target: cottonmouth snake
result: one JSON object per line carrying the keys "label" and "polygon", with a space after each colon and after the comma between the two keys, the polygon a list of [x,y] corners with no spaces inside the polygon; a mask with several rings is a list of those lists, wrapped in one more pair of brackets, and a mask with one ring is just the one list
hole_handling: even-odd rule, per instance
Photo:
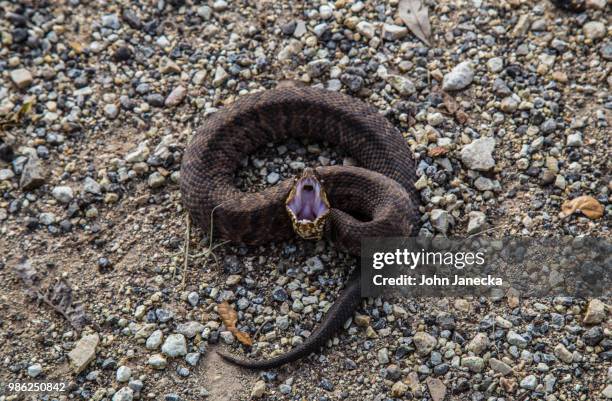
{"label": "cottonmouth snake", "polygon": [[[339,247],[358,257],[361,239],[371,237],[412,235],[418,216],[418,195],[414,187],[415,171],[413,158],[400,132],[375,109],[349,96],[314,88],[283,87],[242,96],[231,105],[213,114],[206,119],[185,151],[181,168],[181,191],[184,204],[195,224],[208,229],[214,207],[213,225],[216,236],[249,245],[255,245],[287,239],[295,235],[300,225],[316,237],[319,229]],[[336,166],[307,170],[301,180],[284,180],[257,193],[245,193],[234,186],[234,176],[243,158],[268,143],[278,143],[291,137],[326,142],[341,148],[357,161],[358,167]],[[358,275],[354,273],[347,285],[320,325],[305,342],[279,357],[257,361],[242,360],[221,352],[225,359],[241,366],[258,369],[275,367],[308,355],[326,342],[353,313],[361,299]]]}

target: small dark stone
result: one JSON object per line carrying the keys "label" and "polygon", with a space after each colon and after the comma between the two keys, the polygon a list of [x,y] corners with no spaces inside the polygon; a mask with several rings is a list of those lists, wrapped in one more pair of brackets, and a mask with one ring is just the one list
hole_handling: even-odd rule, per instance
{"label": "small dark stone", "polygon": [[281,26],[281,30],[285,35],[289,36],[293,34],[297,26],[297,22],[294,20]]}
{"label": "small dark stone", "polygon": [[102,363],[102,369],[105,370],[113,370],[117,368],[117,363],[114,359],[110,358],[106,358]]}
{"label": "small dark stone", "polygon": [[122,18],[131,28],[135,29],[139,29],[143,26],[141,21],[135,13],[128,9],[123,10]]}
{"label": "small dark stone", "polygon": [[155,94],[151,94],[147,95],[145,99],[148,104],[155,107],[163,107],[165,98],[160,94],[153,93]]}
{"label": "small dark stone", "polygon": [[346,73],[341,75],[340,79],[342,83],[348,87],[350,91],[355,92],[359,91],[362,87],[364,82],[363,78],[357,75],[347,74]]}
{"label": "small dark stone", "polygon": [[435,375],[440,376],[444,375],[445,374],[449,371],[450,368],[448,364],[444,363],[434,367],[433,371]]}
{"label": "small dark stone", "polygon": [[272,294],[274,300],[281,302],[283,302],[287,300],[288,299],[288,295],[285,289],[280,287],[274,290]]}
{"label": "small dark stone", "polygon": [[333,391],[334,389],[334,385],[327,379],[322,379],[319,384],[320,387],[327,391]]}
{"label": "small dark stone", "polygon": [[132,52],[129,47],[125,46],[122,46],[117,49],[114,54],[114,59],[117,61],[127,61],[131,58],[132,54]]}
{"label": "small dark stone", "polygon": [[26,42],[28,38],[28,33],[27,29],[23,28],[17,28],[13,30],[12,34],[14,43],[18,43],[20,44]]}
{"label": "small dark stone", "polygon": [[585,4],[586,4],[585,0],[551,0],[551,4],[552,3],[557,7],[566,10],[574,12],[579,12],[584,10],[585,8]]}
{"label": "small dark stone", "polygon": [[0,160],[4,161],[8,163],[12,161],[14,157],[14,153],[12,147],[4,143],[0,143]]}
{"label": "small dark stone", "polygon": [[595,326],[588,330],[583,336],[583,340],[587,345],[594,346],[598,344],[603,338],[604,336],[603,329],[599,326]]}
{"label": "small dark stone", "polygon": [[166,394],[164,397],[165,401],[181,401],[181,397],[176,394],[172,393],[170,394]]}

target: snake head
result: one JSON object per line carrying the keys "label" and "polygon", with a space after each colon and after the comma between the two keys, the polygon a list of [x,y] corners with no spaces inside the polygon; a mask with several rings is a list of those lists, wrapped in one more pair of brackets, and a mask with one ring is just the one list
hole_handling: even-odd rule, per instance
{"label": "snake head", "polygon": [[300,178],[296,180],[292,188],[286,201],[286,209],[291,220],[294,231],[301,237],[305,239],[322,239],[325,224],[329,215],[330,207],[328,200],[321,181],[312,168],[306,168],[303,172]]}

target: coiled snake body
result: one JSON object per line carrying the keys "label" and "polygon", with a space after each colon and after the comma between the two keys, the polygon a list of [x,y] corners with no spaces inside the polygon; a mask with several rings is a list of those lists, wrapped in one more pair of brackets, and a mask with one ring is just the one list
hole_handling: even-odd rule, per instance
{"label": "coiled snake body", "polygon": [[[306,225],[309,230],[321,223],[322,231],[338,246],[355,255],[359,255],[361,238],[411,235],[418,219],[417,193],[414,187],[415,173],[413,158],[400,132],[374,109],[359,100],[340,94],[313,88],[285,87],[242,96],[231,105],[208,117],[185,151],[181,168],[181,190],[184,203],[194,223],[205,228],[209,228],[211,213],[214,207],[214,228],[216,236],[249,245],[255,245],[286,239],[300,232],[298,226]],[[315,168],[299,180],[286,180],[256,193],[241,192],[234,184],[234,175],[244,157],[270,142],[281,142],[291,137],[328,142],[345,150],[361,167],[336,166]],[[245,367],[258,369],[275,367],[308,355],[326,342],[353,313],[361,300],[359,279],[355,273],[319,326],[305,342],[279,357],[266,360],[242,360],[221,352],[226,360]]]}

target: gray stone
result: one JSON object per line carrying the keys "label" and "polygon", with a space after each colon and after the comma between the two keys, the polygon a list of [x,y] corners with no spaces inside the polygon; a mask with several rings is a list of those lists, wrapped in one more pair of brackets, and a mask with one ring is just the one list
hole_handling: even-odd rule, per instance
{"label": "gray stone", "polygon": [[45,181],[42,168],[39,159],[35,156],[31,155],[25,165],[24,165],[20,181],[20,187],[24,190],[32,190],[37,188],[43,185]]}
{"label": "gray stone", "polygon": [[444,76],[442,85],[442,89],[446,91],[452,91],[461,90],[465,88],[471,84],[473,80],[474,76],[474,72],[471,65],[471,61],[466,61],[461,63],[456,66],[448,73]]}
{"label": "gray stone", "polygon": [[411,80],[402,76],[396,75],[387,75],[386,80],[400,95],[404,96],[408,96],[416,92],[416,88]]}
{"label": "gray stone", "polygon": [[117,369],[116,374],[116,380],[119,382],[128,382],[130,378],[132,373],[130,368],[126,366],[121,366]]}
{"label": "gray stone", "polygon": [[86,177],[83,184],[83,189],[86,193],[90,193],[96,195],[101,195],[101,188],[100,184],[92,178],[90,177]]}
{"label": "gray stone", "polygon": [[602,396],[607,399],[612,399],[612,384],[608,384],[602,392]]}
{"label": "gray stone", "polygon": [[580,134],[579,132],[568,135],[567,138],[566,146],[571,147],[578,147],[582,146],[583,142],[581,133]]}
{"label": "gray stone", "polygon": [[102,25],[105,27],[115,30],[119,29],[121,26],[120,20],[116,14],[110,14],[102,16]]}
{"label": "gray stone", "polygon": [[33,81],[32,75],[27,69],[22,68],[20,69],[12,70],[10,73],[10,77],[13,82],[18,88],[23,89],[31,85]]}
{"label": "gray stone", "polygon": [[187,354],[187,347],[185,337],[183,334],[170,334],[166,339],[162,347],[162,353],[170,357],[183,356]]}
{"label": "gray stone", "polygon": [[192,353],[188,353],[185,357],[186,362],[190,365],[195,367],[198,363],[201,355],[199,352],[194,352]]}
{"label": "gray stone", "polygon": [[360,34],[369,39],[372,39],[375,35],[375,27],[370,23],[366,21],[361,21],[357,24],[356,29]]}
{"label": "gray stone", "polygon": [[112,104],[106,104],[104,107],[104,113],[106,117],[110,119],[114,119],[118,116],[119,110],[119,109],[116,105]]}
{"label": "gray stone", "polygon": [[329,68],[331,64],[329,60],[323,59],[319,59],[309,62],[306,67],[306,70],[311,77],[315,78],[319,77],[325,73]]}
{"label": "gray stone", "polygon": [[71,188],[67,186],[58,186],[52,189],[52,196],[57,200],[62,203],[69,203],[74,197],[72,188]]}
{"label": "gray stone", "polygon": [[15,176],[14,172],[10,169],[0,169],[0,181],[8,180],[13,178]]}
{"label": "gray stone", "polygon": [[229,75],[222,66],[217,66],[214,76],[213,81],[213,86],[218,87],[219,87],[228,79]]}
{"label": "gray stone", "polygon": [[48,212],[44,213],[39,214],[39,222],[42,224],[47,226],[55,223],[57,219],[56,218],[55,214]]}
{"label": "gray stone", "polygon": [[593,40],[600,39],[606,36],[606,26],[602,22],[596,21],[590,21],[583,25],[583,31],[586,37]]}
{"label": "gray stone", "polygon": [[224,343],[228,344],[232,344],[234,341],[234,335],[229,331],[222,331],[221,333],[220,331],[220,336]]}
{"label": "gray stone", "polygon": [[491,191],[497,188],[498,184],[490,179],[485,177],[479,177],[474,181],[474,186],[480,191]]}
{"label": "gray stone", "polygon": [[475,356],[466,356],[461,359],[461,366],[466,367],[472,372],[477,373],[481,372],[483,370],[484,366],[484,362],[483,358]]}
{"label": "gray stone", "polygon": [[147,349],[154,350],[159,348],[162,342],[163,338],[163,332],[160,330],[155,330],[147,339],[145,345]]}
{"label": "gray stone", "polygon": [[516,111],[517,110],[520,103],[520,98],[519,100],[517,95],[512,95],[504,98],[501,102],[500,107],[503,112],[508,113],[512,113]]}
{"label": "gray stone", "polygon": [[554,390],[554,389],[556,382],[556,377],[552,374],[548,374],[543,378],[544,388],[545,392],[551,394]]}
{"label": "gray stone", "polygon": [[490,72],[496,73],[501,71],[503,70],[504,62],[502,58],[498,57],[490,58],[487,62],[487,66]]}
{"label": "gray stone", "polygon": [[209,6],[205,5],[198,7],[196,11],[197,15],[201,17],[203,20],[208,21],[212,16],[212,10]]}
{"label": "gray stone", "polygon": [[554,351],[555,356],[557,356],[562,362],[570,364],[573,360],[573,354],[562,344],[560,343],[555,346]]}
{"label": "gray stone", "polygon": [[164,369],[167,365],[167,360],[160,354],[156,354],[151,356],[148,360],[147,364],[151,366],[152,368],[157,369]]}
{"label": "gray stone", "polygon": [[181,334],[188,338],[192,338],[203,331],[205,327],[204,325],[198,322],[194,321],[184,323],[177,325],[176,331]]}
{"label": "gray stone", "polygon": [[272,185],[277,183],[280,179],[280,175],[279,174],[275,172],[270,172],[266,178],[266,180],[267,182]]}
{"label": "gray stone", "polygon": [[446,210],[440,209],[435,209],[430,212],[430,221],[433,227],[438,231],[446,235],[451,224],[452,217]]}
{"label": "gray stone", "polygon": [[470,144],[463,147],[460,153],[461,159],[464,165],[468,168],[474,170],[485,171],[489,170],[495,166],[495,161],[492,156],[493,151],[496,143],[494,139],[489,137],[481,138],[474,141]]}
{"label": "gray stone", "polygon": [[528,343],[526,339],[517,333],[513,331],[509,331],[507,335],[507,342],[512,345],[522,348],[526,347]]}
{"label": "gray stone", "polygon": [[165,177],[164,177],[158,172],[154,172],[149,176],[148,180],[148,184],[150,188],[157,188],[162,187],[165,183]]}
{"label": "gray stone", "polygon": [[223,11],[227,10],[228,6],[228,3],[224,0],[215,0],[212,6],[213,10],[220,12]]}
{"label": "gray stone", "polygon": [[132,401],[133,399],[134,394],[133,390],[129,387],[124,387],[119,390],[113,395],[112,401]]}
{"label": "gray stone", "polygon": [[485,213],[478,211],[471,211],[469,214],[469,219],[467,229],[467,233],[471,235],[480,232],[486,228],[487,224],[486,222],[487,218]]}
{"label": "gray stone", "polygon": [[537,377],[534,375],[527,375],[520,383],[520,387],[524,389],[530,390],[534,390],[537,386],[538,382]]}
{"label": "gray stone", "polygon": [[29,377],[35,378],[41,373],[43,369],[41,364],[37,363],[32,365],[27,368],[27,373]]}
{"label": "gray stone", "polygon": [[512,368],[508,365],[502,361],[499,360],[495,358],[490,358],[489,361],[489,365],[495,372],[500,373],[503,375],[508,375],[512,373]]}

